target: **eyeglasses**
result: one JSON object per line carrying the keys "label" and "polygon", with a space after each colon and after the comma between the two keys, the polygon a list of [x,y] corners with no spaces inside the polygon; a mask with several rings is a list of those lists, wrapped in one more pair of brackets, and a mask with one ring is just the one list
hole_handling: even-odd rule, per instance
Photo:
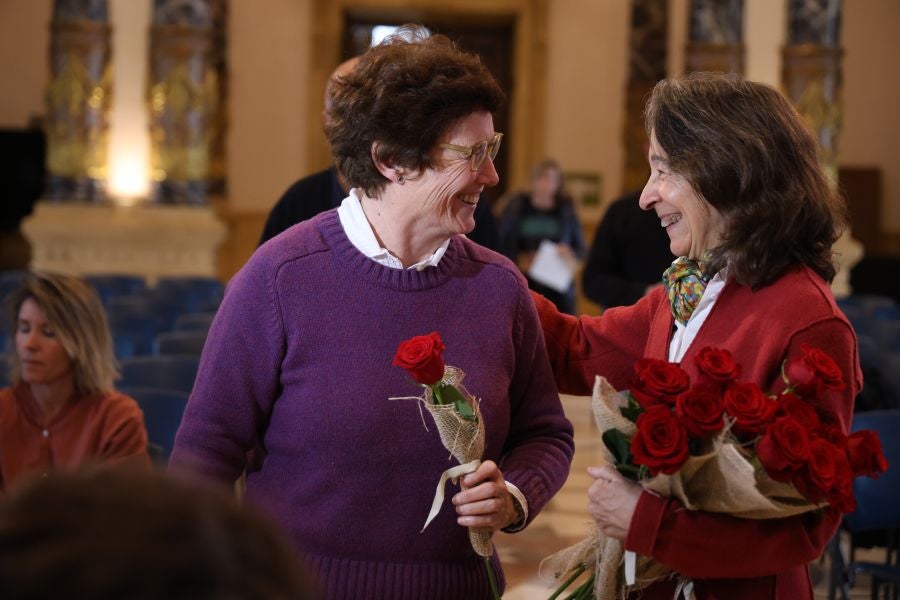
{"label": "eyeglasses", "polygon": [[448,149],[458,152],[465,158],[470,158],[470,167],[473,172],[478,171],[487,157],[493,161],[498,154],[503,134],[501,133],[494,133],[491,139],[479,142],[470,147],[445,143],[439,144],[440,148]]}

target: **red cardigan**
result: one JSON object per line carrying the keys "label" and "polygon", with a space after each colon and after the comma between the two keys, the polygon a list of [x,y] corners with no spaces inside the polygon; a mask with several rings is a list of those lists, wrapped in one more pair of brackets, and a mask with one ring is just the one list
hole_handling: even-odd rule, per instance
{"label": "red cardigan", "polygon": [[28,477],[45,475],[52,470],[69,470],[86,463],[125,460],[149,468],[150,461],[147,451],[148,440],[142,413],[134,399],[117,392],[72,398],[48,423],[26,384],[20,382],[17,386],[0,389],[0,494]]}
{"label": "red cardigan", "polygon": [[[830,511],[774,520],[753,520],[685,509],[678,501],[642,492],[624,546],[629,550],[653,557],[670,568],[693,579],[698,600],[721,598],[735,600],[768,598],[798,600],[814,598],[806,563],[819,557],[839,524],[840,516]],[[753,381],[769,391],[781,391],[780,367],[786,358],[799,354],[800,343],[808,343],[826,350],[842,369],[847,386],[843,394],[823,409],[835,413],[846,434],[852,414],[854,399],[863,386],[854,331],[838,308],[827,284],[809,269],[799,266],[764,288],[756,290],[728,281],[680,365],[694,378],[698,375],[692,361],[697,351],[707,346],[729,349],[743,369],[741,380]],[[591,394],[595,375],[605,376],[618,389],[627,389],[634,362],[644,356],[666,360],[674,322],[663,289],[656,289],[632,306],[608,309],[599,317],[584,316],[577,318],[559,313],[551,302],[534,295],[560,391],[582,395]],[[676,582],[666,580],[642,591],[642,599],[672,599]]]}

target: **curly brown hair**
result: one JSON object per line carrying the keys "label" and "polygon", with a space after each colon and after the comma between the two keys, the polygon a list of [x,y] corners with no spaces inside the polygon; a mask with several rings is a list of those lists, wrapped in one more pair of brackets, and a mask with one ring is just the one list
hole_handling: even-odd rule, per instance
{"label": "curly brown hair", "polygon": [[793,106],[780,92],[764,84],[747,81],[734,74],[695,73],[657,83],[647,103],[645,125],[648,135],[655,132],[658,143],[668,155],[668,165],[687,179],[698,194],[721,213],[726,223],[721,245],[712,250],[708,265],[712,273],[727,265],[729,276],[755,289],[772,282],[796,264],[804,264],[830,283],[836,272],[832,247],[847,222],[846,205],[825,173],[819,157],[817,141]]}
{"label": "curly brown hair", "polygon": [[389,181],[377,170],[372,157],[372,144],[377,141],[377,159],[384,163],[404,168],[414,175],[435,165],[431,152],[442,134],[462,118],[479,111],[495,112],[506,98],[496,81],[477,55],[461,52],[450,39],[442,35],[429,36],[421,26],[407,25],[363,55],[354,70],[334,83],[328,123],[325,129],[337,167],[353,187],[361,187],[369,196],[376,197]]}

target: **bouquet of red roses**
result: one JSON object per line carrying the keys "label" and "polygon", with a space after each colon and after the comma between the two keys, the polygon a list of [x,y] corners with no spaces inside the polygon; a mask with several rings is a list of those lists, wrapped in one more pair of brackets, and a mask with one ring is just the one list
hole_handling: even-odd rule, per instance
{"label": "bouquet of red roses", "polygon": [[[416,383],[424,388],[422,396],[412,397],[420,402],[432,416],[443,444],[460,464],[446,470],[439,480],[432,507],[423,527],[423,531],[438,513],[443,502],[445,484],[448,479],[456,483],[460,477],[476,470],[480,464],[485,442],[484,426],[477,400],[461,385],[465,375],[461,370],[444,364],[442,353],[445,348],[437,331],[427,335],[414,337],[400,343],[392,364],[404,368]],[[493,550],[490,530],[482,528],[469,528],[469,537],[472,547],[484,560],[494,597],[499,599],[498,587],[490,560]]]}
{"label": "bouquet of red roses", "polygon": [[[630,391],[620,395],[602,377],[597,378],[593,401],[594,417],[602,434],[607,460],[626,476],[658,494],[677,497],[687,509],[726,513],[738,517],[762,519],[791,516],[828,506],[845,513],[855,509],[852,487],[853,477],[864,475],[875,477],[887,468],[877,433],[865,430],[845,436],[835,416],[816,410],[821,400],[844,389],[842,374],[833,359],[820,349],[803,344],[800,356],[784,362],[781,370],[785,388],[779,395],[766,394],[755,383],[739,381],[741,369],[727,350],[708,347],[699,351],[694,362],[700,375],[694,383],[679,365],[645,357],[637,362]],[[550,558],[560,566],[557,577],[568,571],[591,571],[591,578],[579,586],[577,598],[616,598],[623,589],[637,590],[668,574],[666,569],[651,559],[624,552],[622,543],[597,533],[581,544]],[[624,561],[625,577],[619,573],[619,564]]]}

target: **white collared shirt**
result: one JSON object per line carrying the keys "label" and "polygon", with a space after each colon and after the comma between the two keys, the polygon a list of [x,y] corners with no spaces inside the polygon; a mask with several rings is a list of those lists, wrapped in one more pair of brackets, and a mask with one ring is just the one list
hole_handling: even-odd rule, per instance
{"label": "white collared shirt", "polygon": [[724,270],[718,273],[709,281],[699,302],[686,324],[681,324],[676,319],[675,324],[676,330],[673,335],[669,348],[668,358],[669,362],[681,362],[687,350],[695,338],[699,330],[709,315],[718,297],[725,285],[725,274]]}
{"label": "white collared shirt", "polygon": [[[356,189],[351,189],[349,195],[342,202],[338,209],[338,216],[343,229],[349,240],[361,253],[383,266],[396,269],[404,269],[402,262],[385,248],[380,245],[371,226],[364,212]],[[433,252],[433,254],[421,261],[409,267],[409,269],[423,270],[428,267],[437,266],[449,246],[450,237]]]}
{"label": "white collared shirt", "polygon": [[[389,268],[403,269],[402,262],[385,248],[380,245],[361,205],[356,189],[351,189],[349,194],[337,209],[339,219],[342,227],[350,242],[364,255],[378,263]],[[505,482],[506,487],[522,510],[522,518],[503,530],[510,532],[517,531],[523,528],[528,518],[528,503],[522,492],[513,483]],[[450,242],[449,237],[432,255],[410,267],[421,271],[426,268],[436,266],[446,252]]]}

